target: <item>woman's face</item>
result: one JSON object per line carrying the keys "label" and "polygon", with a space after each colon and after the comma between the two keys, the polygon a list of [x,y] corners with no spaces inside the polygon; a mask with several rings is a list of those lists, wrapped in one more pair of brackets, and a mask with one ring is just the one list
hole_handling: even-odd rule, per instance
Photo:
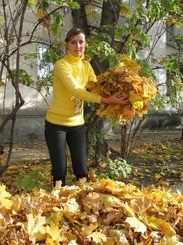
{"label": "woman's face", "polygon": [[71,38],[67,43],[67,48],[73,56],[78,57],[82,56],[83,52],[84,54],[86,44],[85,35],[82,33],[81,33],[77,35],[72,37]]}

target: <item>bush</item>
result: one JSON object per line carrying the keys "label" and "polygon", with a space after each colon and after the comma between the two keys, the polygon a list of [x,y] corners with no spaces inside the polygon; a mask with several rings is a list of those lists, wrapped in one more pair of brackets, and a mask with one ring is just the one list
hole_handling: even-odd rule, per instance
{"label": "bush", "polygon": [[15,184],[18,188],[19,187],[25,192],[32,190],[35,188],[38,189],[44,189],[48,191],[52,189],[51,188],[49,184],[48,177],[47,175],[40,172],[36,170],[33,170],[26,174],[20,174],[16,177]]}
{"label": "bush", "polygon": [[121,158],[114,159],[114,160],[109,157],[108,156],[104,162],[102,167],[105,168],[105,174],[104,172],[99,174],[99,177],[104,178],[109,178],[115,180],[122,180],[122,179],[127,177],[127,175],[131,173],[131,167],[127,162],[127,161]]}

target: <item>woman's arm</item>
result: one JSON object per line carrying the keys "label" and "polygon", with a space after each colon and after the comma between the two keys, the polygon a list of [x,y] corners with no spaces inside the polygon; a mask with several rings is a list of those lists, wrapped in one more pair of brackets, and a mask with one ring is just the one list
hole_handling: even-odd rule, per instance
{"label": "woman's arm", "polygon": [[102,97],[101,99],[101,103],[110,104],[114,104],[125,105],[129,103],[129,101],[127,97],[125,96],[121,96],[120,93],[116,93],[108,97]]}

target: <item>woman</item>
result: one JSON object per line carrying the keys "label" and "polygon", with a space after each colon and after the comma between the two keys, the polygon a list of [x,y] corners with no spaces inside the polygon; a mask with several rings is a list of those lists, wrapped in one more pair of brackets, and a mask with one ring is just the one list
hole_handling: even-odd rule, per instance
{"label": "woman", "polygon": [[85,34],[80,28],[72,28],[68,33],[65,40],[67,53],[64,57],[55,63],[53,85],[53,99],[47,111],[45,123],[45,137],[48,148],[52,166],[52,172],[54,187],[56,182],[62,180],[62,186],[66,185],[65,180],[67,168],[66,155],[66,144],[68,145],[71,155],[73,171],[77,180],[83,177],[87,178],[88,170],[87,166],[86,143],[86,138],[83,111],[83,101],[87,101],[95,103],[120,104],[126,104],[126,98],[120,98],[118,93],[106,98],[96,94],[93,94],[85,90],[85,86],[88,81],[96,81],[96,77],[90,63],[84,59],[84,53],[86,45]]}

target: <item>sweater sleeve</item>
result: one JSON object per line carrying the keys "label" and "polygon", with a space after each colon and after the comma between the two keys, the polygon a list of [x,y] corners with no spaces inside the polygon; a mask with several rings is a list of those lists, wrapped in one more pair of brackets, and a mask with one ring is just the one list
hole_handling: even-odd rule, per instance
{"label": "sweater sleeve", "polygon": [[[76,98],[81,100],[90,102],[99,103],[101,102],[101,96],[96,94],[94,94],[88,91],[80,85],[78,81],[73,76],[71,72],[70,68],[67,64],[60,62],[56,62],[55,67],[55,75],[63,84],[70,94]],[[92,77],[91,75],[90,73],[90,77]],[[86,82],[88,82],[87,80]]]}

